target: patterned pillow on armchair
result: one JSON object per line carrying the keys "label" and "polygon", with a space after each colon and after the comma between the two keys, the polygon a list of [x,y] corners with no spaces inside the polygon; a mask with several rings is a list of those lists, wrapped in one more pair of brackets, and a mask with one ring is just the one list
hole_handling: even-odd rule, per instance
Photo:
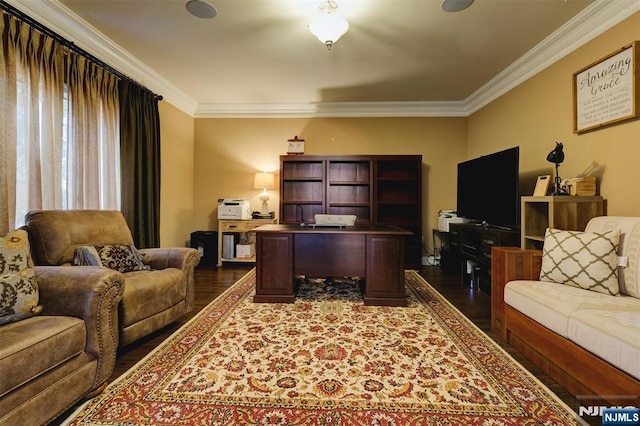
{"label": "patterned pillow on armchair", "polygon": [[111,269],[124,273],[133,271],[148,270],[152,269],[149,266],[144,264],[142,258],[135,247],[126,245],[107,245],[103,246],[94,246],[100,258],[102,265]]}
{"label": "patterned pillow on armchair", "polygon": [[34,275],[33,264],[30,253],[28,235],[25,230],[19,229],[0,238],[0,325],[21,320],[39,314],[43,308],[39,303],[39,289]]}

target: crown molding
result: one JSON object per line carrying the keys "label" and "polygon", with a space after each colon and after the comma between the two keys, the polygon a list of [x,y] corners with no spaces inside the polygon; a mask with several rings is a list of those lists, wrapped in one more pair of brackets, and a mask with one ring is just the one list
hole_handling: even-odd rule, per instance
{"label": "crown molding", "polygon": [[475,92],[464,101],[469,115],[478,110],[561,59],[620,22],[640,10],[640,0],[597,0],[553,33]]}
{"label": "crown molding", "polygon": [[199,105],[193,117],[199,118],[275,118],[330,117],[463,117],[468,115],[463,101],[455,101],[453,102],[337,102],[286,104],[217,104],[207,103]]}
{"label": "crown molding", "polygon": [[104,35],[57,0],[4,0],[10,4],[48,27],[60,35],[151,90],[163,96],[165,100],[195,118],[232,118],[339,117],[464,117],[470,115],[615,25],[640,10],[640,0],[597,0],[463,101],[443,102],[351,102],[284,104],[220,104],[204,103],[200,104]]}

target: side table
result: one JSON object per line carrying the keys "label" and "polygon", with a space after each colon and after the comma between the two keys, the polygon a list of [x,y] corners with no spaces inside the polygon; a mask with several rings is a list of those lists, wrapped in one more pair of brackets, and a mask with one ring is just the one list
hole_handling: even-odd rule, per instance
{"label": "side table", "polygon": [[234,262],[255,263],[255,256],[248,258],[223,258],[222,255],[223,234],[243,234],[251,232],[256,227],[266,224],[276,224],[278,220],[274,218],[272,219],[218,219],[218,266],[221,266],[223,261],[226,262]]}

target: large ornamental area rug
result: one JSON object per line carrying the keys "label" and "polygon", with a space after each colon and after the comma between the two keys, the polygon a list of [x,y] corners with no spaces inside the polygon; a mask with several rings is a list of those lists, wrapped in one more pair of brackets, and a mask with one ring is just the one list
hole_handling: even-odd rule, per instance
{"label": "large ornamental area rug", "polygon": [[409,307],[365,307],[357,285],[346,283],[303,284],[294,304],[257,304],[252,302],[256,270],[252,270],[102,393],[76,412],[65,424],[72,425],[414,425],[563,425],[581,424],[576,414],[448,302],[414,271],[405,272]]}

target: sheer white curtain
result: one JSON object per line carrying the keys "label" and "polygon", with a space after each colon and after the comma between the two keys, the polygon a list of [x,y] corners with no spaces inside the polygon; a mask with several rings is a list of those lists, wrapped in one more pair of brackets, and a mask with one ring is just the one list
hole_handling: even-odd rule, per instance
{"label": "sheer white curtain", "polygon": [[116,77],[91,63],[81,56],[69,51],[61,44],[3,11],[0,29],[2,37],[2,51],[0,57],[0,121],[2,125],[0,145],[0,235],[21,225],[27,211],[35,209],[119,209],[119,104]]}
{"label": "sheer white curtain", "polygon": [[62,208],[73,209],[120,209],[120,155],[118,78],[87,59],[76,55],[75,59],[69,68],[68,89],[69,122],[65,148],[65,160],[63,177],[65,193],[65,203]]}

